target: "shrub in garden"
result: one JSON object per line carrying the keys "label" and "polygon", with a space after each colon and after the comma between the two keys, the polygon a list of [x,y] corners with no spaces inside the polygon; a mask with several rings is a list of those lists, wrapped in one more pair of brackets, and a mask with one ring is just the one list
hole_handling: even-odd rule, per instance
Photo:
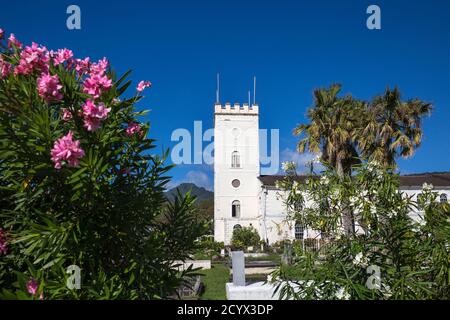
{"label": "shrub in garden", "polygon": [[212,256],[219,254],[221,250],[225,247],[223,242],[217,242],[215,241],[213,236],[211,235],[207,235],[202,237],[198,240],[199,252],[200,252],[205,255]]}
{"label": "shrub in garden", "polygon": [[[286,191],[285,202],[289,204],[301,202],[309,205],[298,211],[293,211],[290,218],[299,221],[307,227],[325,232],[333,241],[317,252],[301,252],[302,256],[298,257],[294,266],[282,266],[275,272],[274,277],[280,279],[277,286],[282,298],[309,299],[450,299],[449,253],[450,243],[450,222],[447,203],[439,203],[437,194],[429,184],[424,186],[418,202],[399,191],[399,176],[375,163],[360,165],[351,177],[342,178],[332,169],[325,170],[321,176],[312,176],[302,185],[296,183],[291,171],[280,185]],[[342,225],[341,215],[342,210],[350,211],[360,229],[355,235],[347,235]],[[420,207],[423,211],[422,221],[414,221],[409,214],[411,210]],[[377,269],[379,273],[379,279],[373,276]]]}
{"label": "shrub in garden", "polygon": [[[136,111],[135,104],[142,99],[142,91],[151,85],[149,81],[140,81],[131,97],[124,96],[131,83],[128,79],[129,72],[118,78],[105,57],[96,62],[89,58],[77,59],[69,49],[50,51],[45,47],[34,43],[30,46],[23,46],[12,34],[8,41],[0,39],[0,278],[1,298],[46,299],[140,299],[163,298],[171,295],[183,280],[192,273],[191,268],[180,273],[173,265],[173,261],[186,259],[196,248],[195,239],[203,233],[204,227],[194,217],[192,196],[178,197],[166,206],[163,192],[169,180],[167,174],[170,167],[163,164],[168,152],[161,155],[154,155],[155,141],[148,137],[149,123],[139,123],[138,118],[146,113]],[[81,289],[71,289],[66,285],[69,275],[65,268],[75,264],[81,268]]]}
{"label": "shrub in garden", "polygon": [[255,229],[254,227],[250,226],[248,227],[243,227],[234,229],[231,241],[231,246],[235,249],[243,249],[249,246],[258,246],[260,243],[260,238],[258,233]]}

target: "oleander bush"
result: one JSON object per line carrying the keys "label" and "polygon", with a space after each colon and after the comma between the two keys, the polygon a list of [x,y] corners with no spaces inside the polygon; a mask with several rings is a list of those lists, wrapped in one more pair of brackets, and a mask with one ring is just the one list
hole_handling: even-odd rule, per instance
{"label": "oleander bush", "polygon": [[[305,227],[320,231],[328,236],[329,244],[317,251],[301,251],[293,266],[282,266],[273,274],[281,298],[308,299],[450,299],[450,263],[449,259],[450,239],[449,203],[440,203],[438,193],[433,191],[433,186],[425,184],[417,201],[399,190],[399,175],[374,162],[357,166],[352,176],[342,177],[332,168],[327,168],[320,176],[312,174],[303,185],[297,184],[295,177],[296,168],[288,168],[286,178],[279,184],[285,191],[284,200],[289,207],[296,203],[302,203],[301,210],[292,210],[290,218],[301,222]],[[343,225],[341,212],[350,212],[356,228],[349,236]],[[411,210],[421,209],[419,219],[414,219],[410,214]]]}
{"label": "oleander bush", "polygon": [[[132,82],[128,78],[129,72],[120,77],[116,75],[106,58],[96,61],[75,58],[71,50],[65,49],[50,51],[45,47],[34,43],[30,46],[23,46],[12,34],[6,42],[0,30],[0,298],[21,299],[142,299],[165,298],[173,294],[178,286],[194,272],[190,268],[180,273],[174,264],[174,260],[184,260],[198,248],[195,241],[204,231],[204,226],[195,219],[192,196],[179,196],[168,205],[163,193],[169,180],[168,171],[172,167],[164,164],[168,152],[158,155],[155,151],[155,140],[148,137],[149,123],[141,123],[137,120],[147,112],[137,112],[136,103],[143,98],[142,91],[151,85],[149,81],[140,81],[131,97],[125,97]],[[66,285],[74,282],[73,275],[66,270],[71,264],[81,268],[81,288]]]}

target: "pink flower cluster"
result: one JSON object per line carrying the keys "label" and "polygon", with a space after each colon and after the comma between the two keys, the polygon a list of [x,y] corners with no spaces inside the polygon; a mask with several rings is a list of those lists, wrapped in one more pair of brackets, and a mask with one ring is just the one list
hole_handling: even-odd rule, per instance
{"label": "pink flower cluster", "polygon": [[8,47],[11,48],[12,48],[14,44],[18,49],[21,49],[22,47],[22,43],[16,39],[14,34],[12,33],[11,33],[9,38],[8,39]]}
{"label": "pink flower cluster", "polygon": [[6,235],[5,231],[1,228],[0,229],[0,254],[7,254],[7,250],[8,250],[7,246]]}
{"label": "pink flower cluster", "polygon": [[62,137],[56,141],[55,141],[53,149],[51,151],[51,159],[55,164],[55,169],[61,169],[63,161],[68,163],[69,167],[75,167],[79,165],[79,159],[83,157],[85,154],[84,150],[80,148],[80,140],[73,140],[73,134],[71,130],[67,135]]}
{"label": "pink flower cluster", "polygon": [[11,71],[11,65],[2,58],[2,56],[0,56],[0,79],[9,75]]}
{"label": "pink flower cluster", "polygon": [[68,120],[72,119],[72,114],[67,108],[63,108],[62,110],[63,114],[62,117],[64,121],[68,121]]}
{"label": "pink flower cluster", "polygon": [[[36,296],[38,292],[39,285],[38,281],[34,279],[31,279],[27,282],[26,287],[28,293],[34,296]],[[44,296],[42,291],[39,296],[39,300],[43,300]]]}
{"label": "pink flower cluster", "polygon": [[99,98],[103,92],[107,91],[112,85],[112,80],[108,78],[106,74],[106,70],[109,64],[105,57],[103,59],[97,62],[90,65],[88,78],[86,78],[83,84],[84,88],[83,87],[83,92],[89,94],[95,99]]}
{"label": "pink flower cluster", "polygon": [[21,51],[20,56],[19,65],[15,68],[14,73],[26,75],[31,73],[36,70],[42,73],[48,73],[49,67],[49,54],[47,48],[39,45],[33,42],[31,46],[27,46],[24,50]]}
{"label": "pink flower cluster", "polygon": [[45,101],[49,102],[53,100],[61,100],[63,96],[59,90],[62,89],[62,85],[60,84],[58,76],[56,75],[51,76],[51,75],[47,73],[43,73],[37,80],[38,89],[38,93]]}
{"label": "pink flower cluster", "polygon": [[141,136],[143,134],[141,126],[138,123],[134,122],[130,122],[129,121],[128,126],[125,131],[125,132],[127,136],[131,136],[137,133]]}
{"label": "pink flower cluster", "polygon": [[138,84],[137,88],[136,88],[138,92],[142,92],[145,88],[150,87],[151,87],[151,82],[149,81],[140,81]]}
{"label": "pink flower cluster", "polygon": [[86,127],[88,131],[94,131],[100,127],[100,122],[106,118],[111,109],[112,108],[106,108],[104,104],[100,102],[97,106],[92,100],[88,100],[82,107],[82,111],[84,122],[84,127]]}
{"label": "pink flower cluster", "polygon": [[33,294],[31,295],[36,295],[38,290],[39,284],[35,279],[31,279],[27,282],[26,286],[28,293]]}
{"label": "pink flower cluster", "polygon": [[90,59],[91,58],[87,57],[84,59],[75,59],[75,69],[78,75],[80,76],[84,74],[88,73],[90,65]]}
{"label": "pink flower cluster", "polygon": [[73,56],[73,52],[71,50],[64,48],[65,49],[60,49],[56,52],[51,51],[50,54],[52,56],[54,65],[58,65],[70,60]]}

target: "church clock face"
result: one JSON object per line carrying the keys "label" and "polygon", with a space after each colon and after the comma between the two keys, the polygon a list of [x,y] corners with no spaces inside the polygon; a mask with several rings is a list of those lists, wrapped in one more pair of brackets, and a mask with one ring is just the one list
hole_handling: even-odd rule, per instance
{"label": "church clock face", "polygon": [[234,179],[232,182],[232,186],[235,188],[238,188],[240,185],[240,181],[238,179]]}

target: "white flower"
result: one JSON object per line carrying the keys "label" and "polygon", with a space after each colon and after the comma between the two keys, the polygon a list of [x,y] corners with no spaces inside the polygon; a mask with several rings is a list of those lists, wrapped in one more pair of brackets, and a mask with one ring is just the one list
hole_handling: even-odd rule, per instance
{"label": "white flower", "polygon": [[354,265],[362,267],[366,267],[368,265],[368,261],[367,257],[364,256],[362,252],[361,252],[357,254],[354,259],[353,262]]}
{"label": "white flower", "polygon": [[342,300],[348,300],[350,299],[350,295],[346,290],[345,288],[341,287],[336,293],[335,295],[337,299]]}
{"label": "white flower", "polygon": [[329,178],[326,176],[322,176],[320,179],[320,183],[323,185],[328,185],[329,183]]}
{"label": "white flower", "polygon": [[432,184],[424,183],[422,186],[422,190],[425,191],[429,191],[433,190],[434,186]]}

